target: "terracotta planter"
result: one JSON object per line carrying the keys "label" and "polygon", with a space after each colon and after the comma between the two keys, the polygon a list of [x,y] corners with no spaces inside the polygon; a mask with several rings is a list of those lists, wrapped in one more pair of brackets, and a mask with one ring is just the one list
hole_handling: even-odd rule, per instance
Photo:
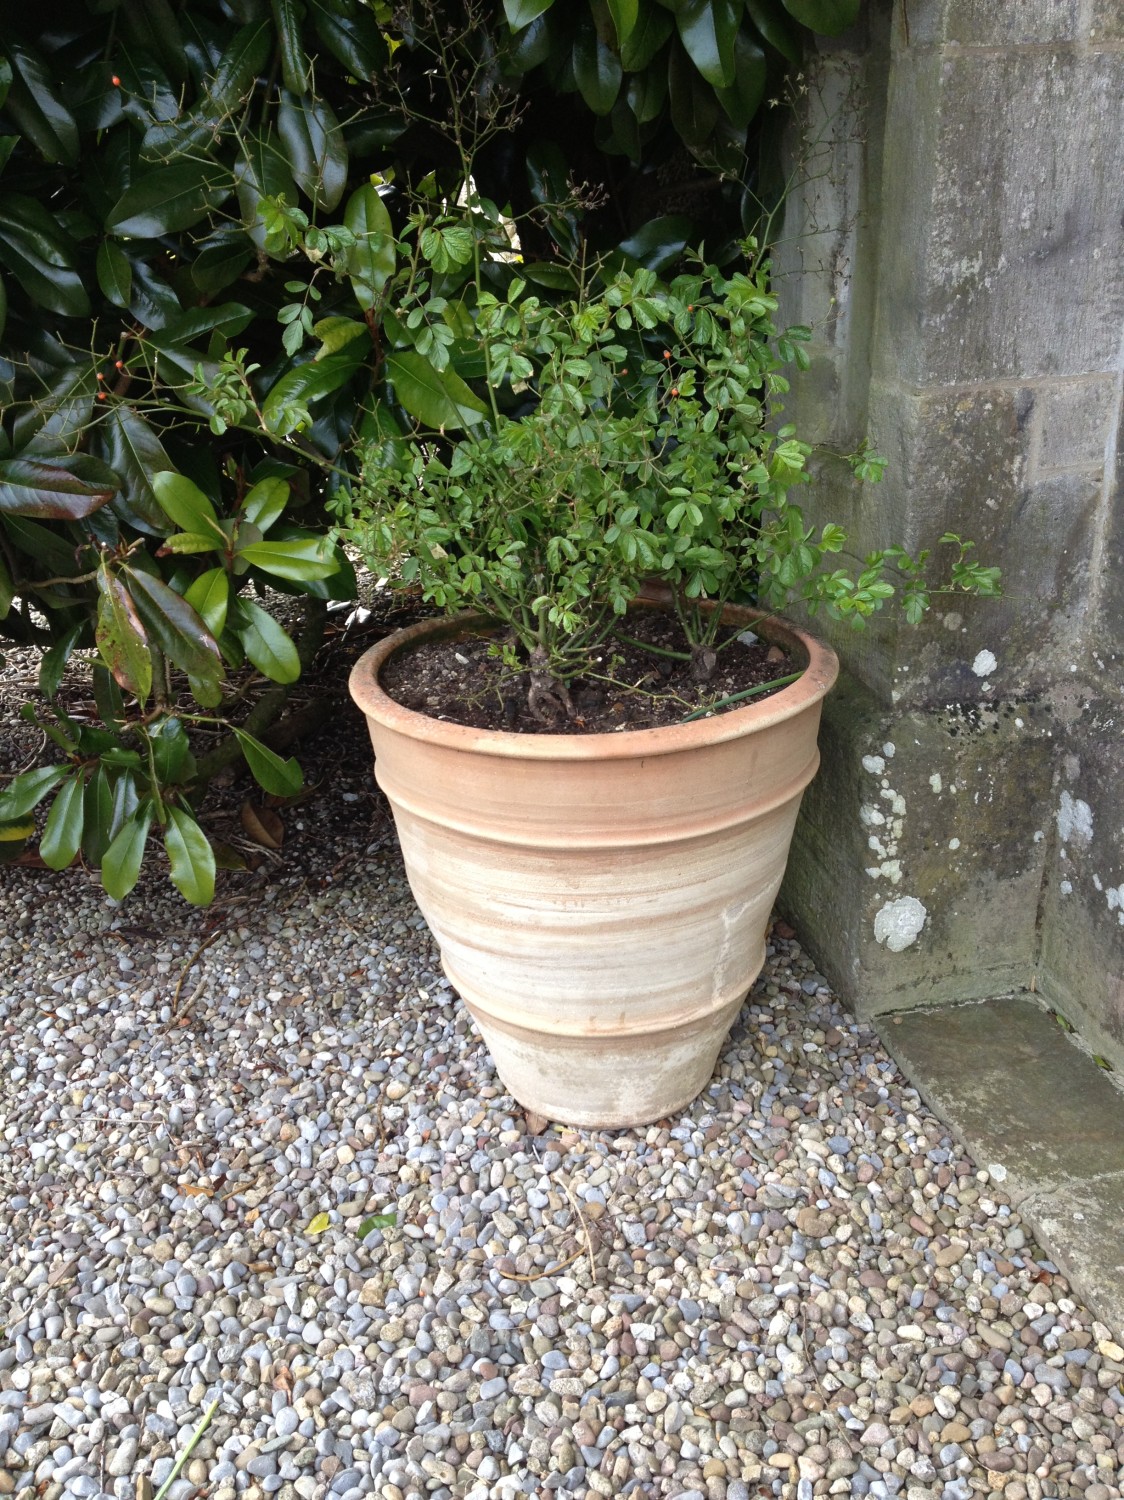
{"label": "terracotta planter", "polygon": [[503,1083],[524,1106],[549,1118],[580,1125],[629,1126],[671,1115],[700,1093],[713,1072],[719,1050],[763,961],[766,925],[782,877],[801,795],[818,768],[817,734],[822,701],[838,674],[835,653],[803,632],[748,610],[727,608],[727,617],[782,645],[807,667],[799,681],[766,700],[706,720],[660,729],[583,736],[529,735],[478,730],[435,720],[396,704],[378,685],[379,669],[391,654],[426,636],[459,632],[466,622],[430,621],[399,632],[365,654],[352,671],[349,690],[368,719],[379,784],[391,803],[413,894],[440,946],[443,966],[487,1040]]}

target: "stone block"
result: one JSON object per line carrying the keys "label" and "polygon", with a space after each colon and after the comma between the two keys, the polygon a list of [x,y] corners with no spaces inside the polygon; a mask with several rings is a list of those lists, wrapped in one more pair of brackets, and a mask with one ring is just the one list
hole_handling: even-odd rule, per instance
{"label": "stone block", "polygon": [[1124,9],[1117,0],[1091,0],[1089,12],[1089,28],[1087,34],[1088,44],[1095,49],[1103,44],[1124,41]]}
{"label": "stone block", "polygon": [[1034,392],[1041,422],[1037,467],[1042,473],[1055,469],[1080,467],[1102,473],[1105,465],[1106,444],[1113,430],[1120,402],[1118,384],[1113,375],[1043,385]]}
{"label": "stone block", "polygon": [[1093,662],[1101,673],[1110,670],[1124,676],[1124,549],[1124,442],[1117,449],[1113,487],[1113,500],[1103,517],[1104,543],[1096,580],[1099,592],[1095,597],[1097,605],[1091,625],[1091,639]]}
{"label": "stone block", "polygon": [[916,386],[1087,374],[1116,368],[1124,311],[1124,259],[1119,254],[1118,183],[1124,175],[1124,120],[1118,103],[1124,90],[1124,52],[1083,53],[1055,50],[899,54],[891,81],[883,171],[882,278],[874,347],[877,369]]}
{"label": "stone block", "polygon": [[1124,698],[1118,674],[1110,674],[1106,690],[1094,694],[1074,683],[1068,696],[1073,715],[1062,744],[1063,753],[1050,801],[1050,860],[1041,903],[1041,989],[1080,1030],[1093,1047],[1124,1072]]}
{"label": "stone block", "polygon": [[941,27],[941,40],[966,48],[979,47],[998,48],[1074,41],[1079,37],[1080,0],[1020,0],[1016,3],[998,4],[993,0],[951,0],[941,17],[939,7],[932,8]]}
{"label": "stone block", "polygon": [[1039,831],[1039,808],[1049,799],[1053,753],[1050,719],[1032,704],[1009,703],[925,713],[886,709],[864,686],[850,678],[825,703],[819,774],[806,793],[780,904],[844,999],[860,1014],[993,995],[1029,981],[1036,952],[1035,917],[1046,849]]}

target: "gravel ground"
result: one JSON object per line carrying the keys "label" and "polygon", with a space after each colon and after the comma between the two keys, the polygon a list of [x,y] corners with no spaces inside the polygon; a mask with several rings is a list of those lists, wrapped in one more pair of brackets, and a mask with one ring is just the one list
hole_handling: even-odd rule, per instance
{"label": "gravel ground", "polygon": [[[843,1011],[783,926],[707,1091],[681,1117],[627,1133],[534,1128],[508,1097],[439,968],[433,944],[411,901],[384,809],[372,789],[362,727],[352,721],[302,757],[319,790],[287,815],[286,846],[254,873],[223,875],[215,907],[193,911],[154,872],[117,908],[85,872],[0,871],[0,1187],[0,1494],[130,1499],[163,1482],[216,1396],[218,1408],[170,1491],[171,1500],[329,1500],[631,1495],[699,1500],[852,1495],[928,1500],[1120,1497],[1124,1480],[1124,1352],[1037,1249],[1003,1192],[1002,1171],[970,1162],[905,1082],[871,1030]],[[36,749],[21,725],[4,743],[10,770]],[[220,830],[245,788],[235,786],[209,816]],[[395,1225],[358,1232],[371,1214],[395,1214]]]}

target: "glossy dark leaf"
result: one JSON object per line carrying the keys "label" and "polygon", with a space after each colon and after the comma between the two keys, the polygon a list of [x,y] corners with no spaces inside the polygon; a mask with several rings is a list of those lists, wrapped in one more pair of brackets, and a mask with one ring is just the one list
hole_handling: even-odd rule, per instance
{"label": "glossy dark leaf", "polygon": [[100,866],[110,840],[114,798],[108,775],[104,767],[99,765],[86,784],[84,798],[84,812],[81,848],[85,859],[96,868]]}
{"label": "glossy dark leaf", "polygon": [[132,285],[132,269],[130,261],[121,248],[114,241],[106,239],[99,248],[96,265],[97,278],[100,288],[109,301],[120,308],[128,308],[130,300]]}
{"label": "glossy dark leaf", "polygon": [[149,829],[153,815],[152,804],[146,799],[124,823],[106,851],[101,866],[102,884],[107,893],[118,901],[123,900],[135,886],[138,879]]}
{"label": "glossy dark leaf", "polygon": [[52,789],[70,773],[69,765],[53,765],[21,773],[12,779],[0,796],[0,821],[11,822],[19,819],[34,809]]}
{"label": "glossy dark leaf", "polygon": [[120,686],[134,695],[140,704],[147,702],[152,682],[152,664],[145,631],[139,618],[133,601],[119,578],[103,567],[98,576],[99,598],[95,634],[96,645],[106,667]]}
{"label": "glossy dark leaf", "polygon": [[287,91],[283,91],[277,119],[278,128],[296,184],[318,208],[331,211],[340,201],[346,184],[348,153],[336,116],[326,101],[312,98],[297,98]]}
{"label": "glossy dark leaf", "polygon": [[88,362],[67,365],[50,378],[46,390],[32,394],[26,407],[15,417],[11,428],[14,451],[23,457],[65,457],[73,454],[79,446],[89,424],[98,387],[96,372]]}
{"label": "glossy dark leaf", "polygon": [[799,34],[781,5],[780,0],[745,0],[745,8],[762,38],[792,64],[801,61],[802,49]]}
{"label": "glossy dark leaf", "polygon": [[309,61],[303,45],[297,0],[271,0],[284,86],[294,94],[301,95],[308,90],[310,76]]}
{"label": "glossy dark leaf", "polygon": [[386,361],[387,378],[392,381],[398,400],[408,413],[427,427],[436,430],[467,427],[479,423],[487,413],[488,408],[453,370],[436,371],[427,359],[414,350],[388,354]]}
{"label": "glossy dark leaf", "polygon": [[520,30],[550,8],[555,0],[503,0],[505,14],[509,25],[514,32]]}
{"label": "glossy dark leaf", "polygon": [[681,45],[673,45],[669,60],[669,93],[672,124],[688,148],[696,151],[705,147],[719,114],[720,107],[712,89],[700,76]]}
{"label": "glossy dark leaf", "polygon": [[129,510],[128,521],[151,534],[162,535],[169,531],[168,518],[157,500],[152,481],[157,474],[171,470],[173,465],[154,429],[140,413],[127,403],[117,403],[110,410],[100,432],[103,454],[121,482],[121,496],[114,504],[116,509],[123,498]]}
{"label": "glossy dark leaf", "polygon": [[292,206],[296,200],[296,188],[291,168],[280,138],[270,130],[247,134],[235,166],[236,188],[242,224],[248,237],[259,250],[265,250],[266,230],[260,207],[263,197],[275,199],[282,197]]}
{"label": "glossy dark leaf", "polygon": [[716,90],[716,95],[728,118],[737,129],[744,131],[759,109],[764,99],[767,82],[767,65],[764,51],[744,28],[737,36],[735,44],[735,76],[733,85],[729,88]]}
{"label": "glossy dark leaf", "polygon": [[657,53],[671,35],[675,25],[672,15],[665,9],[646,0],[640,10],[635,26],[621,46],[620,55],[623,68],[628,72],[638,72],[648,67]]}
{"label": "glossy dark leaf", "polygon": [[670,215],[650,220],[638,231],[620,244],[618,249],[632,260],[658,273],[663,273],[673,266],[685,249],[694,231],[693,221],[684,215]]}
{"label": "glossy dark leaf", "polygon": [[234,732],[241,747],[248,766],[255,779],[264,790],[275,796],[288,797],[296,795],[303,785],[303,777],[300,767],[295,758],[284,759],[244,731],[235,728]]}
{"label": "glossy dark leaf", "polygon": [[242,598],[236,600],[231,613],[231,624],[252,664],[269,679],[282,684],[289,684],[296,681],[300,675],[300,662],[296,647],[280,625],[262,608],[251,600]]}
{"label": "glossy dark leaf", "polygon": [[81,845],[84,822],[84,796],[85,784],[83,772],[73,775],[61,785],[51,806],[39,847],[39,853],[47,867],[56,871],[67,868],[74,860]]}
{"label": "glossy dark leaf", "polygon": [[616,34],[618,49],[625,43],[636,27],[639,15],[639,0],[606,0]]}
{"label": "glossy dark leaf", "polygon": [[61,233],[55,220],[39,202],[25,195],[7,194],[0,197],[0,259],[34,302],[50,311],[66,316],[83,317],[89,310],[89,300],[77,271],[73,250],[67,237]]}
{"label": "glossy dark leaf", "polygon": [[293,430],[285,414],[295,407],[306,407],[339,389],[349,380],[362,361],[364,350],[357,342],[321,361],[304,363],[291,370],[273,385],[262,406],[263,415],[268,428],[279,435],[284,435]]}
{"label": "glossy dark leaf", "polygon": [[734,44],[743,8],[742,4],[731,0],[688,0],[677,9],[675,20],[683,46],[703,78],[713,86],[725,88],[732,86],[735,74]]}
{"label": "glossy dark leaf", "polygon": [[173,164],[139,174],[118,201],[107,220],[106,228],[116,236],[134,238],[153,238],[190,228],[209,213],[221,205],[232,189],[233,182],[228,171],[208,162],[180,161]]}
{"label": "glossy dark leaf", "polygon": [[252,247],[246,235],[236,231],[221,231],[202,244],[191,266],[191,280],[205,295],[214,296],[237,280],[252,258]]}
{"label": "glossy dark leaf", "polygon": [[369,184],[360,188],[349,197],[344,212],[344,224],[356,237],[356,243],[348,252],[346,266],[353,290],[361,308],[370,309],[388,279],[394,272],[396,260],[395,240],[390,216],[377,190]]}
{"label": "glossy dark leaf", "polygon": [[310,12],[314,27],[325,48],[357,79],[369,83],[376,81],[387,64],[388,56],[387,44],[371,11],[365,6],[340,5],[334,0],[310,0]]}
{"label": "glossy dark leaf", "polygon": [[216,680],[222,677],[222,664],[218,645],[194,609],[178,594],[159,579],[133,568],[124,571],[129,591],[145,629],[151,639],[177,667],[189,674],[207,680]]}
{"label": "glossy dark leaf", "polygon": [[578,89],[588,107],[597,115],[604,115],[609,113],[619,93],[622,75],[620,59],[600,36],[591,21],[584,19],[579,26],[573,49],[573,67]]}
{"label": "glossy dark leaf", "polygon": [[229,302],[218,305],[192,308],[170,319],[160,331],[150,337],[154,347],[187,346],[196,343],[204,336],[216,331],[226,338],[234,338],[246,328],[254,316],[252,309],[241,303]]}
{"label": "glossy dark leaf", "polygon": [[168,824],[164,831],[165,848],[169,859],[171,879],[186,900],[195,905],[208,905],[213,898],[215,881],[215,857],[210,845],[194,817],[182,807],[168,806]]}
{"label": "glossy dark leaf", "polygon": [[792,17],[801,24],[821,34],[838,35],[854,24],[861,10],[861,0],[781,0],[785,8]]}
{"label": "glossy dark leaf", "polygon": [[659,119],[664,109],[668,94],[668,73],[666,64],[662,65],[658,58],[654,64],[629,77],[626,89],[626,100],[640,126]]}
{"label": "glossy dark leaf", "polygon": [[160,785],[167,786],[186,783],[195,775],[195,762],[182,721],[176,715],[159,719],[148,728],[153,764]]}
{"label": "glossy dark leaf", "polygon": [[5,107],[21,133],[27,137],[46,160],[53,163],[76,164],[79,156],[79,136],[74,118],[61,96],[62,90],[55,85],[45,62],[39,55],[22,45],[12,45],[8,51],[13,71]]}
{"label": "glossy dark leaf", "polygon": [[0,461],[0,511],[17,516],[45,519],[77,520],[89,515],[107,503],[119,488],[116,476],[103,462],[86,455],[53,458],[49,461],[19,458]]}
{"label": "glossy dark leaf", "polygon": [[0,56],[0,107],[2,107],[7,97],[13,76],[11,65],[5,57]]}
{"label": "glossy dark leaf", "polygon": [[54,642],[44,653],[40,661],[38,680],[39,690],[48,701],[53,700],[59,689],[66,666],[70,656],[85,628],[84,622],[73,626],[59,639]]}

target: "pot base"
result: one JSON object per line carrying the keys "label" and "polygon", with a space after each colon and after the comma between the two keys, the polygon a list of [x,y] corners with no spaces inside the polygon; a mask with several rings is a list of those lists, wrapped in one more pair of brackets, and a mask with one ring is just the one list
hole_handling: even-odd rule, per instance
{"label": "pot base", "polygon": [[589,1128],[618,1129],[645,1125],[680,1112],[707,1086],[726,1038],[764,961],[731,996],[721,999],[700,1016],[687,1011],[660,1030],[642,1033],[605,1031],[582,1035],[567,1035],[516,1025],[490,1011],[487,1000],[470,997],[446,962],[442,964],[449,979],[460,994],[492,1056],[501,1082],[525,1109],[560,1124]]}

